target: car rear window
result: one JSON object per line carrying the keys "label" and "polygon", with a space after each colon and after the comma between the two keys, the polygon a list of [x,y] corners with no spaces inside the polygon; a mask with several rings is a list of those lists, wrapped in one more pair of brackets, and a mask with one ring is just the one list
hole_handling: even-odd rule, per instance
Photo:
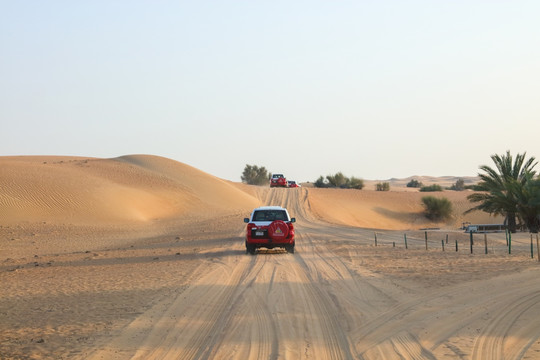
{"label": "car rear window", "polygon": [[288,221],[287,215],[285,211],[283,210],[257,210],[259,211],[255,211],[253,217],[253,221],[273,221],[277,220]]}

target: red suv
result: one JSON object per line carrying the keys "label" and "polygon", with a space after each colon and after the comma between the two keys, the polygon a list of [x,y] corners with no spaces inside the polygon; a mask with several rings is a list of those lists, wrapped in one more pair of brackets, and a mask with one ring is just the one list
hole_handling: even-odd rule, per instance
{"label": "red suv", "polygon": [[278,247],[283,248],[289,253],[294,253],[295,243],[295,230],[293,224],[296,220],[290,217],[288,211],[284,208],[277,206],[267,206],[254,209],[250,218],[245,218],[244,221],[247,225],[245,246],[246,244],[246,253],[255,254],[258,248],[263,248],[272,249]]}
{"label": "red suv", "polygon": [[271,179],[270,180],[270,187],[287,187],[288,184],[286,179],[283,174],[273,174]]}
{"label": "red suv", "polygon": [[292,181],[291,180],[287,181],[288,185],[286,185],[290,188],[297,188],[301,186],[295,182],[297,181]]}

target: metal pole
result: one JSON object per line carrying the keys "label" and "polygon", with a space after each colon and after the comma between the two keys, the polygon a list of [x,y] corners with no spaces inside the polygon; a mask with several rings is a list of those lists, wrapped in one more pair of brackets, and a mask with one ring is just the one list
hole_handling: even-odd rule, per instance
{"label": "metal pole", "polygon": [[488,248],[487,235],[488,234],[484,233],[485,250],[485,254],[488,254]]}
{"label": "metal pole", "polygon": [[404,236],[405,248],[408,249],[407,238],[406,234],[404,234]]}
{"label": "metal pole", "polygon": [[530,237],[530,244],[531,254],[531,258],[534,259],[533,241],[533,236],[531,232]]}
{"label": "metal pole", "polygon": [[537,233],[536,235],[536,239],[537,249],[538,260],[540,263],[540,252],[539,237]]}

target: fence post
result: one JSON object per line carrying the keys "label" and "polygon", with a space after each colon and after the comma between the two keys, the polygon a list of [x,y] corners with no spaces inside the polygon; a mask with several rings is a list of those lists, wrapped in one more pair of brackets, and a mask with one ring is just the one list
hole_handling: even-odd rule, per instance
{"label": "fence post", "polygon": [[446,244],[448,244],[449,235],[447,233],[446,236]]}
{"label": "fence post", "polygon": [[444,253],[445,250],[444,239],[441,240],[442,246],[442,250]]}
{"label": "fence post", "polygon": [[406,234],[404,234],[404,236],[405,248],[408,249],[407,238]]}
{"label": "fence post", "polygon": [[427,230],[425,233],[425,246],[427,252],[428,249],[428,239]]}
{"label": "fence post", "polygon": [[508,232],[508,253],[511,254],[511,232]]}
{"label": "fence post", "polygon": [[374,232],[375,244],[376,247],[377,245],[377,234],[378,233]]}
{"label": "fence post", "polygon": [[530,241],[531,257],[533,259],[534,259],[534,255],[533,242],[533,236],[531,232],[530,237],[531,241]]}
{"label": "fence post", "polygon": [[485,250],[485,254],[488,254],[488,248],[487,235],[488,234],[484,233]]}
{"label": "fence post", "polygon": [[536,239],[537,249],[538,260],[540,263],[540,251],[539,238],[537,233],[536,235]]}
{"label": "fence post", "polygon": [[470,234],[470,251],[472,255],[473,252],[473,233],[471,229]]}
{"label": "fence post", "polygon": [[458,252],[458,242],[456,238],[455,243],[456,252]]}

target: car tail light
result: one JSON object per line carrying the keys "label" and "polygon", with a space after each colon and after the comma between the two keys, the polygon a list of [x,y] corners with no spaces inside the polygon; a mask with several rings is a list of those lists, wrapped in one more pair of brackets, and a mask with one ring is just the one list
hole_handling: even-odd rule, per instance
{"label": "car tail light", "polygon": [[288,236],[289,238],[294,237],[295,234],[294,227],[293,223],[290,222],[288,223],[287,224],[289,228],[289,234]]}

